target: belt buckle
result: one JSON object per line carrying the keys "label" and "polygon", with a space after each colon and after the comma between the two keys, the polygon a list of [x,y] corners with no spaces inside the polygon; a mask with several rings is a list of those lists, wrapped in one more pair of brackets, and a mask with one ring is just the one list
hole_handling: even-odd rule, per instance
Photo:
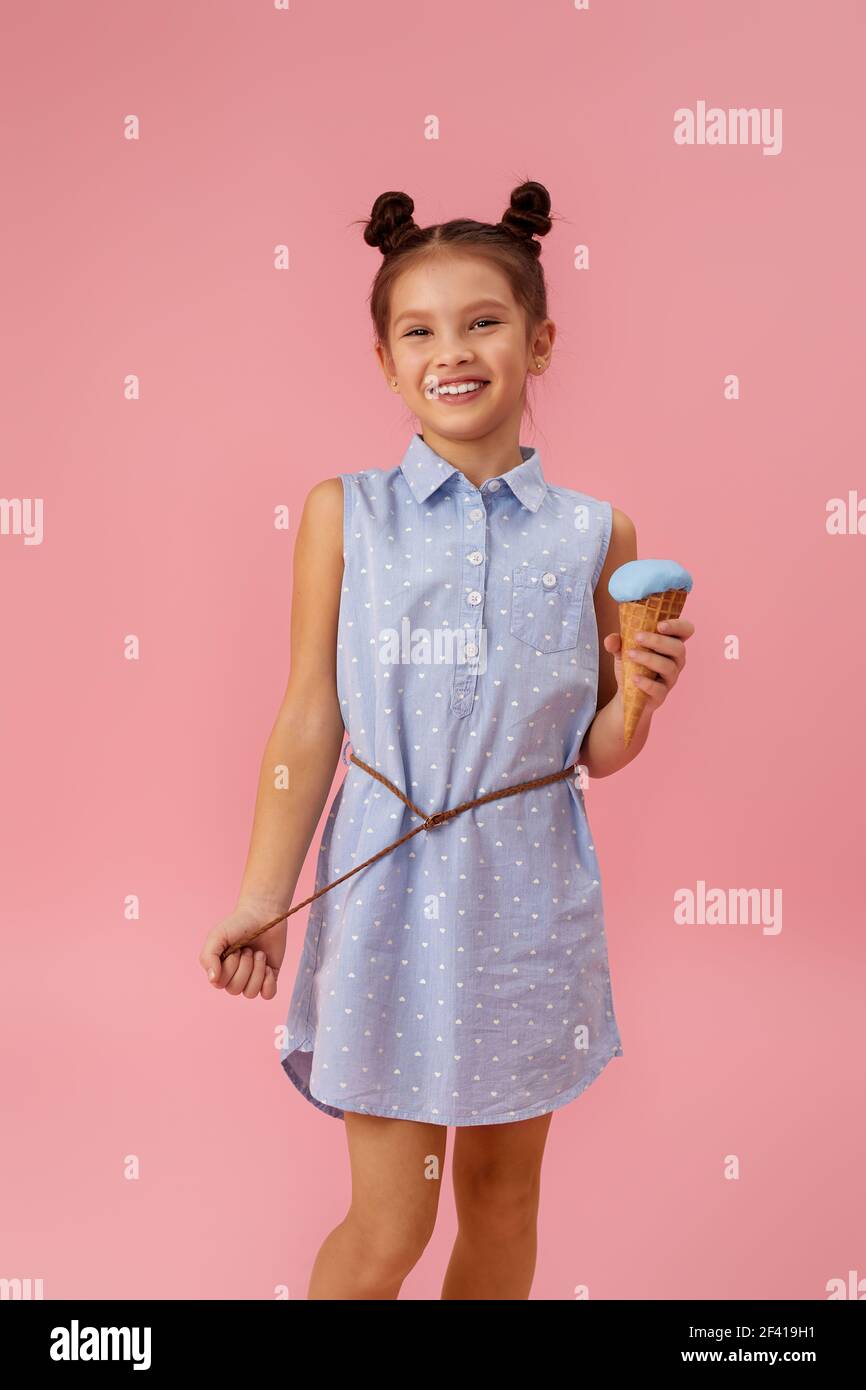
{"label": "belt buckle", "polygon": [[346,752],[347,748],[352,747],[352,751],[354,754],[354,748],[349,739],[343,746],[341,757],[343,763],[348,767],[349,763],[349,759],[346,758]]}

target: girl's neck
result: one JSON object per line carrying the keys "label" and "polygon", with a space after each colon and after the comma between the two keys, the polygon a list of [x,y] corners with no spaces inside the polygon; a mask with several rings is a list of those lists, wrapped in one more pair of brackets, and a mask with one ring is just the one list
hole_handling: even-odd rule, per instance
{"label": "girl's neck", "polygon": [[425,430],[421,435],[425,443],[447,462],[455,467],[478,489],[489,479],[503,475],[523,462],[518,442],[514,439],[504,442],[492,435],[481,440],[457,441],[438,436],[434,431]]}

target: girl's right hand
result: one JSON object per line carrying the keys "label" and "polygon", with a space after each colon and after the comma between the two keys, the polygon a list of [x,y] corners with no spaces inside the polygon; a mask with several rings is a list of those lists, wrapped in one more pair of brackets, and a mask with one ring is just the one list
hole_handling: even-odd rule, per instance
{"label": "girl's right hand", "polygon": [[274,906],[243,902],[208,933],[198,959],[214,988],[225,989],[228,994],[254,998],[260,994],[263,999],[273,999],[276,994],[279,971],[284,957],[287,937],[287,922],[285,918],[254,939],[248,947],[229,953],[223,961],[220,954],[227,948],[249,936],[257,927],[273,918],[277,910]]}

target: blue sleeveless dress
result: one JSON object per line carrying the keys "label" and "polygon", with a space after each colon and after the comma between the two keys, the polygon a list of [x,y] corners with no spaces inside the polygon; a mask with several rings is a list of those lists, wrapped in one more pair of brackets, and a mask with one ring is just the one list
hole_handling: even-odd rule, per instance
{"label": "blue sleeveless dress", "polygon": [[[348,1111],[455,1126],[518,1121],[552,1111],[578,1096],[622,1049],[612,1001],[599,870],[578,775],[477,807],[416,836],[312,902],[280,1053],[281,1064],[296,1087],[317,1108],[339,1119]],[[521,445],[522,463],[477,488],[415,433],[398,468],[341,474],[344,491],[344,575],[338,627],[337,690],[351,749],[429,813],[556,770],[575,762],[597,705],[598,637],[593,598],[611,535],[611,503],[545,481],[538,451]],[[328,812],[318,856],[316,891],[422,822],[390,791],[351,762]]]}

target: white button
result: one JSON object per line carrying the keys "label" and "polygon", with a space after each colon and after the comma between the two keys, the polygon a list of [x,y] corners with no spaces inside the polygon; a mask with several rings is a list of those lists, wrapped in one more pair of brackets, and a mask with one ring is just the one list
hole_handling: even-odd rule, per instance
{"label": "white button", "polygon": [[493,479],[488,482],[487,486],[490,491],[496,491],[500,488],[501,484],[498,479]]}
{"label": "white button", "polygon": [[484,557],[481,551],[476,550],[468,554],[467,558],[470,563],[474,565],[480,565],[483,561]]}
{"label": "white button", "polygon": [[542,583],[545,587],[550,588],[556,584],[556,575],[551,572],[545,572],[542,577]]}
{"label": "white button", "polygon": [[482,600],[482,596],[480,592],[472,590],[467,595],[467,602],[473,606],[477,606]]}
{"label": "white button", "polygon": [[484,509],[476,507],[471,509],[468,515],[472,521],[480,521],[484,516]]}
{"label": "white button", "polygon": [[467,659],[471,660],[478,655],[478,648],[476,644],[472,643],[468,643],[465,648],[465,652]]}

